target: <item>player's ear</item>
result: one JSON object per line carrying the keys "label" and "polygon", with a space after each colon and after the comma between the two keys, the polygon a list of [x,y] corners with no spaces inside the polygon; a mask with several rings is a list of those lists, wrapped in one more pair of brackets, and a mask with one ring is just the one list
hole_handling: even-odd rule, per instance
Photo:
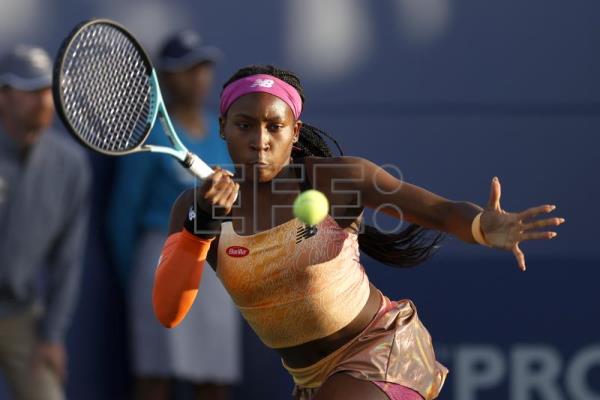
{"label": "player's ear", "polygon": [[298,142],[302,125],[302,121],[298,120],[295,123],[294,127],[293,131],[294,129],[293,143],[294,143]]}
{"label": "player's ear", "polygon": [[225,117],[221,116],[219,116],[219,131],[220,137],[224,140],[226,140],[224,133],[225,131],[225,126],[226,122]]}

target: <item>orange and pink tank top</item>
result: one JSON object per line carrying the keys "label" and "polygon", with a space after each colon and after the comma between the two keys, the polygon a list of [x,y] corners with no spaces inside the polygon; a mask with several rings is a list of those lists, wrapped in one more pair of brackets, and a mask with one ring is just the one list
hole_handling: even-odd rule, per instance
{"label": "orange and pink tank top", "polygon": [[359,258],[358,234],[354,232],[349,232],[340,227],[333,217],[328,217],[318,225],[315,236],[303,235],[306,226],[296,218],[255,235],[241,236],[235,233],[231,222],[223,222],[219,241],[217,274],[245,319],[268,347],[275,348],[291,347],[331,335],[347,325],[359,314],[369,297],[369,282]]}

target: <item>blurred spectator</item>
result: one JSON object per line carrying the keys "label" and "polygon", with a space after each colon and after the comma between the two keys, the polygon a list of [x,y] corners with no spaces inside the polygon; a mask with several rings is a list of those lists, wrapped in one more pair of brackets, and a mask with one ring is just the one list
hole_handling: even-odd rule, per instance
{"label": "blurred spectator", "polygon": [[0,59],[0,368],[4,374],[15,399],[63,399],[67,367],[67,357],[64,344],[65,335],[71,316],[79,285],[85,238],[87,234],[90,176],[88,163],[82,150],[63,136],[49,131],[54,114],[51,90],[51,61],[44,49],[18,44]]}
{"label": "blurred spectator", "polygon": [[[183,189],[195,186],[196,180],[172,157],[161,155],[135,154],[119,159],[109,213],[109,239],[120,278],[127,293],[133,366],[133,371],[136,378],[136,399],[168,399],[174,379],[192,382],[195,386],[198,399],[227,399],[230,395],[229,385],[237,383],[240,377],[240,344],[241,328],[237,311],[211,268],[207,268],[200,285],[199,296],[186,320],[175,329],[169,330],[162,327],[154,317],[151,300],[155,267],[168,231],[168,223],[171,205]],[[210,164],[228,167],[231,163],[225,142],[219,137],[218,115],[203,108],[213,82],[214,65],[221,53],[218,49],[204,45],[200,36],[195,32],[187,30],[178,33],[167,39],[161,48],[158,57],[158,69],[162,92],[177,132],[185,146]],[[169,146],[169,141],[158,123],[150,137],[150,143]]]}

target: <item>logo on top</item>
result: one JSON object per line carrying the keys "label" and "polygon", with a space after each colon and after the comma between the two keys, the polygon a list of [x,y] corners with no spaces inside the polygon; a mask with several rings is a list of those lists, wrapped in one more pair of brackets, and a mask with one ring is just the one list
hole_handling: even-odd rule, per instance
{"label": "logo on top", "polygon": [[274,84],[275,83],[274,80],[270,79],[265,79],[257,78],[252,84],[250,87],[252,88],[256,87],[271,88]]}
{"label": "logo on top", "polygon": [[226,249],[226,254],[232,257],[244,257],[248,255],[249,253],[249,249],[242,246],[231,246]]}
{"label": "logo on top", "polygon": [[302,225],[297,228],[296,240],[296,244],[298,244],[302,241],[316,235],[319,229],[315,226],[306,225]]}

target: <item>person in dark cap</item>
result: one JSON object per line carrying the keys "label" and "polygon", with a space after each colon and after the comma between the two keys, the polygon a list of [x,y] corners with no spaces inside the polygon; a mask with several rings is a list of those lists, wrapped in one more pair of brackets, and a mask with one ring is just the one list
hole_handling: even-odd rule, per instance
{"label": "person in dark cap", "polygon": [[193,30],[183,30],[168,38],[163,44],[158,55],[158,69],[163,72],[181,72],[187,70],[200,64],[207,64],[214,65],[222,56],[222,52],[216,47],[205,45],[201,36]]}
{"label": "person in dark cap", "polygon": [[52,63],[47,53],[42,48],[18,44],[0,57],[0,370],[4,373],[14,399],[65,399],[63,387],[67,373],[67,357],[64,342],[78,290],[83,252],[87,228],[89,193],[91,175],[85,154],[64,136],[50,130],[54,114],[51,90]]}
{"label": "person in dark cap", "polygon": [[[167,234],[170,206],[183,189],[195,186],[195,181],[172,157],[133,155],[118,159],[114,188],[109,209],[108,238],[116,265],[128,299],[133,369],[136,380],[135,398],[147,400],[168,399],[173,388],[170,383],[176,380],[193,382],[198,399],[230,399],[230,386],[239,381],[241,372],[241,328],[239,315],[229,297],[212,270],[204,276],[199,288],[207,297],[207,301],[197,303],[186,322],[176,329],[168,330],[159,325],[152,312],[151,295],[156,262]],[[225,142],[220,138],[217,113],[205,109],[205,103],[212,87],[215,63],[222,57],[219,50],[204,44],[199,34],[191,30],[183,30],[169,37],[158,50],[156,63],[162,92],[176,129],[184,144],[208,163],[225,167],[231,163]],[[153,144],[169,145],[161,126],[157,126],[149,138]]]}

